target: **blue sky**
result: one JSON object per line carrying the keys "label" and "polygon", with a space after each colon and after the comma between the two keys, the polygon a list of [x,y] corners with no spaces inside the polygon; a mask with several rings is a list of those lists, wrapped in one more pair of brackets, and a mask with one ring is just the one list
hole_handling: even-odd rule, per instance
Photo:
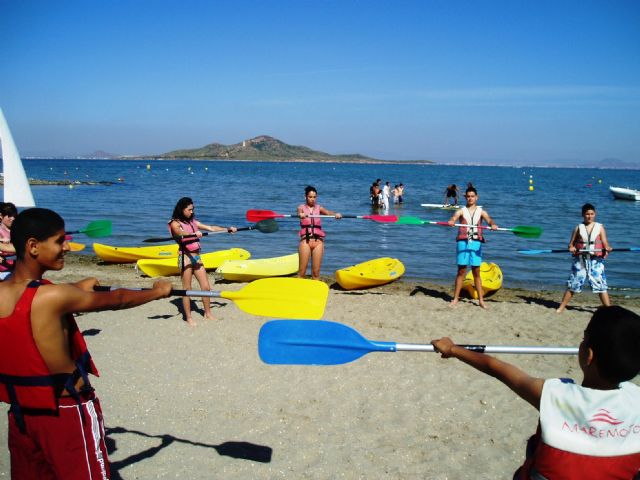
{"label": "blue sky", "polygon": [[0,102],[22,155],[76,155],[101,150],[121,154],[147,154],[201,146],[212,142],[233,143],[262,134],[332,153],[360,153],[386,159],[426,159],[442,162],[466,160],[542,163],[565,159],[596,161],[610,157],[640,163],[640,2],[633,0],[443,1],[312,1],[68,0],[62,1],[0,0]]}

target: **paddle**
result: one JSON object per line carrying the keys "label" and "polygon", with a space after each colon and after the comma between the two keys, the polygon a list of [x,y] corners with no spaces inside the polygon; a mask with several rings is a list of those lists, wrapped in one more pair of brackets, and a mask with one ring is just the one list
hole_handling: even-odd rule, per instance
{"label": "paddle", "polygon": [[[542,233],[542,228],[535,226],[516,226],[511,228],[504,228],[500,227],[496,229],[499,231],[508,231],[513,233],[517,236],[524,238],[539,238]],[[451,227],[447,222],[439,221],[441,222],[422,220],[417,217],[405,216],[398,217],[397,225],[418,225],[427,224]],[[487,226],[477,226],[476,228],[491,230],[491,227]],[[453,227],[469,227],[465,224],[454,224]]]}
{"label": "paddle", "polygon": [[[253,315],[273,317],[286,317],[319,319],[323,315],[328,295],[328,286],[324,283],[316,280],[293,278],[266,278],[254,281],[237,291],[200,291],[173,289],[170,295],[178,296],[222,298],[231,300],[242,310]],[[96,286],[95,291],[108,291],[115,290],[122,287],[108,286]],[[149,290],[144,288],[128,288],[132,290]]]}
{"label": "paddle", "polygon": [[[527,255],[532,255],[548,253],[570,253],[568,249],[550,249],[528,250],[518,250],[518,254],[519,253]],[[614,252],[640,252],[640,247],[632,247],[628,248],[617,248],[612,251]],[[585,253],[589,252],[588,248],[583,250],[579,250],[578,253]],[[593,252],[602,251],[602,249],[594,249]]]}
{"label": "paddle", "polygon": [[[237,228],[237,231],[242,231],[257,230],[263,233],[272,233],[278,231],[278,225],[276,221],[272,219],[259,221],[254,225]],[[142,241],[146,243],[156,243],[179,239],[180,238],[187,238],[196,237],[196,234],[186,234],[186,235],[171,237],[149,238]],[[206,231],[201,234],[206,237],[211,234],[226,233],[228,232],[224,231],[208,232]]]}
{"label": "paddle", "polygon": [[[262,361],[269,364],[308,365],[335,365],[351,362],[371,352],[385,352],[408,351],[435,352],[434,346],[427,344],[406,344],[391,342],[380,342],[367,340],[355,330],[343,324],[326,321],[296,320],[276,320],[265,323],[260,330],[258,344],[259,354]],[[470,350],[482,353],[547,354],[578,354],[578,348],[570,347],[488,346],[484,345],[459,345]]]}
{"label": "paddle", "polygon": [[[297,218],[299,214],[281,214],[268,210],[248,210],[246,213],[246,220],[253,222],[260,221],[265,219],[286,218]],[[371,220],[382,223],[397,223],[398,217],[394,215],[342,215],[342,218],[355,219],[364,219]],[[311,215],[310,218],[336,218],[332,215]]]}
{"label": "paddle", "polygon": [[77,234],[81,233],[85,234],[91,238],[96,238],[103,237],[111,235],[112,231],[112,222],[109,220],[96,220],[91,222],[84,228],[79,230],[74,231],[70,231],[64,232],[68,235]]}

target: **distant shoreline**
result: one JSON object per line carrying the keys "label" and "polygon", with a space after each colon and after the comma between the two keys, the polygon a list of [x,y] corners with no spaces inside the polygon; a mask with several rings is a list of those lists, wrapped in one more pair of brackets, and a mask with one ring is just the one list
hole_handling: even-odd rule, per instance
{"label": "distant shoreline", "polygon": [[269,159],[233,159],[211,158],[169,158],[147,157],[126,157],[108,158],[86,157],[23,157],[24,160],[59,160],[108,161],[193,161],[197,162],[206,161],[225,162],[229,163],[242,162],[285,163],[315,163],[338,164],[358,164],[369,165],[373,164],[394,165],[414,165],[437,166],[468,167],[492,167],[515,168],[552,168],[583,169],[606,170],[629,170],[633,171],[640,170],[640,165],[636,166],[606,166],[578,165],[543,165],[521,164],[514,165],[502,164],[472,163],[442,163],[426,160],[381,160],[377,159],[365,160],[322,160],[300,159],[283,159],[279,160]]}
{"label": "distant shoreline", "polygon": [[287,163],[317,163],[340,164],[389,164],[396,165],[400,164],[413,165],[439,165],[434,162],[426,160],[380,160],[376,159],[366,160],[328,160],[306,159],[282,159],[278,160],[274,159],[233,159],[211,158],[170,158],[148,157],[127,157],[107,158],[85,157],[76,157],[72,158],[64,157],[23,157],[24,160],[61,160],[106,161],[205,161],[228,162],[228,163],[241,162]]}

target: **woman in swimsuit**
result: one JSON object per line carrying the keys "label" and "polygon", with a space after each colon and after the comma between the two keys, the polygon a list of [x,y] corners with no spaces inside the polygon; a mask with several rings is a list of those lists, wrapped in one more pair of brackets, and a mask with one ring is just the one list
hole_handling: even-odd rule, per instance
{"label": "woman in swimsuit", "polygon": [[298,277],[305,278],[310,258],[312,262],[312,279],[319,279],[324,249],[324,240],[325,234],[322,227],[320,218],[313,218],[317,215],[331,215],[338,219],[342,218],[341,214],[326,209],[316,203],[317,197],[317,190],[312,186],[305,187],[305,196],[306,200],[305,204],[300,205],[297,210],[301,225],[299,247],[299,266]]}
{"label": "woman in swimsuit", "polygon": [[[211,290],[208,276],[200,257],[200,245],[199,240],[202,236],[201,229],[213,232],[226,231],[233,234],[237,229],[233,226],[227,227],[212,225],[206,225],[198,221],[194,216],[194,203],[189,197],[183,197],[176,203],[169,225],[171,235],[175,237],[179,245],[179,254],[178,258],[183,289],[191,290],[193,276],[195,276],[202,290]],[[183,301],[183,308],[186,322],[191,326],[196,325],[191,316],[191,298],[184,296]],[[204,297],[203,301],[204,309],[204,318],[214,320],[211,310],[209,297]]]}

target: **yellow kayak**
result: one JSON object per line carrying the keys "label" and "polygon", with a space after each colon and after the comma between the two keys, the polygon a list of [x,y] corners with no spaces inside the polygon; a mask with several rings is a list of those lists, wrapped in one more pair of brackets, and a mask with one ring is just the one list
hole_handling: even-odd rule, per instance
{"label": "yellow kayak", "polygon": [[[502,287],[503,279],[502,271],[498,265],[494,263],[490,263],[482,262],[480,268],[480,274],[485,298],[486,297],[493,294]],[[468,293],[471,298],[477,299],[478,295],[474,285],[473,275],[471,271],[469,271],[464,280],[462,290]]]}
{"label": "yellow kayak", "polygon": [[73,242],[69,242],[70,251],[73,252],[81,251],[85,249],[86,245],[81,243]]}
{"label": "yellow kayak", "polygon": [[405,273],[405,268],[401,261],[393,258],[384,257],[372,260],[352,266],[337,270],[335,273],[337,281],[341,287],[347,290],[372,287],[387,284],[401,277]]}
{"label": "yellow kayak", "polygon": [[[137,268],[150,277],[177,275],[180,273],[178,263],[178,258],[169,258],[167,259],[141,259],[137,261]],[[246,250],[239,248],[232,248],[230,249],[207,253],[200,256],[202,262],[206,270],[218,268],[225,260],[241,260],[250,258],[251,254]]]}
{"label": "yellow kayak", "polygon": [[221,274],[225,280],[238,281],[250,281],[262,278],[282,276],[290,275],[298,271],[299,263],[299,259],[298,252],[290,255],[260,259],[242,260],[228,260],[224,262],[218,267],[216,272]]}
{"label": "yellow kayak", "polygon": [[137,247],[127,247],[111,246],[98,243],[93,243],[93,248],[97,256],[104,261],[114,263],[133,263],[140,259],[164,259],[177,257],[178,247],[177,243],[165,245]]}

